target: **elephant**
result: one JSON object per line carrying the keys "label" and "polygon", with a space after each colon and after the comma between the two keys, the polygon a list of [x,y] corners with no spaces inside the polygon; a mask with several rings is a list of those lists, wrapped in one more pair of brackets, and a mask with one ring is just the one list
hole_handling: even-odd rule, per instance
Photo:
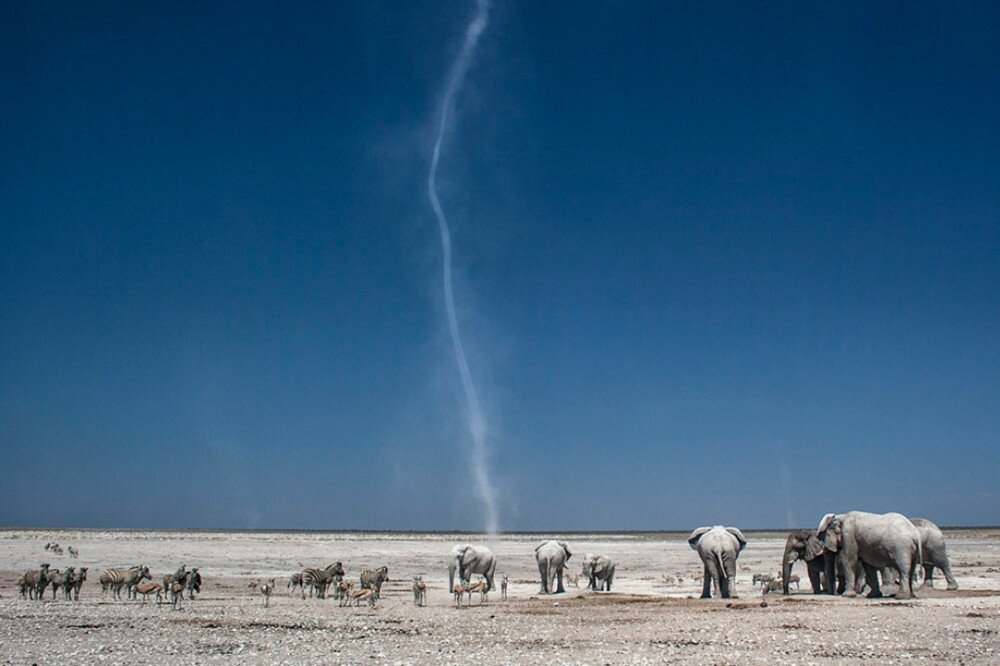
{"label": "elephant", "polygon": [[615,574],[616,564],[611,558],[604,555],[597,555],[588,553],[584,555],[582,574],[588,577],[589,583],[589,588],[594,591],[611,591],[612,582]]}
{"label": "elephant", "polygon": [[689,546],[698,552],[704,565],[703,586],[702,599],[711,598],[713,581],[718,582],[718,588],[722,598],[739,598],[735,591],[736,573],[736,561],[740,553],[748,543],[738,528],[731,527],[715,526],[713,527],[702,527],[694,531],[688,539]]}
{"label": "elephant", "polygon": [[448,569],[449,575],[449,590],[453,590],[455,583],[454,577],[457,569],[460,581],[467,582],[471,580],[471,575],[476,574],[484,575],[487,582],[486,593],[494,589],[494,575],[497,564],[496,558],[491,550],[485,546],[478,546],[467,544],[461,544],[453,547],[451,554],[451,558]]}
{"label": "elephant", "polygon": [[561,541],[550,540],[540,543],[535,549],[535,554],[539,569],[541,580],[541,587],[540,594],[551,594],[553,583],[558,578],[558,583],[555,593],[564,593],[563,580],[563,570],[572,554],[567,544]]}
{"label": "elephant", "polygon": [[933,573],[934,567],[940,568],[947,581],[947,590],[958,590],[957,582],[952,574],[942,532],[938,526],[929,520],[921,518],[913,518],[909,521],[916,527],[920,535],[921,551],[924,574],[923,586],[933,588]]}
{"label": "elephant", "polygon": [[[906,599],[913,597],[911,582],[921,559],[920,534],[916,527],[904,516],[898,513],[875,514],[866,512],[854,511],[843,514],[825,514],[817,530],[817,536],[829,552],[837,554],[838,561],[843,565],[846,585],[845,596],[854,597],[858,592],[857,564],[863,565],[867,582],[870,587],[869,598],[878,598],[882,596],[878,579],[878,569],[886,567],[893,567],[900,576],[900,586],[895,598]],[[828,580],[833,580],[834,568],[829,560],[826,564],[826,575]]]}
{"label": "elephant", "polygon": [[[846,579],[842,564],[837,559],[836,554],[827,550],[819,539],[815,530],[795,530],[787,536],[782,566],[783,594],[789,595],[788,583],[793,563],[800,559],[806,562],[808,575],[814,594],[843,594],[846,588]],[[859,595],[863,590],[864,581],[863,570],[859,562],[855,568],[856,586],[855,590]],[[835,573],[835,587],[828,585],[826,573],[827,567],[831,562]]]}
{"label": "elephant", "polygon": [[825,587],[823,577],[825,569],[825,559],[836,557],[825,550],[817,537],[815,530],[800,530],[791,532],[786,539],[782,564],[783,595],[790,595],[789,582],[793,563],[800,559],[806,562],[808,575],[814,594],[834,593]]}

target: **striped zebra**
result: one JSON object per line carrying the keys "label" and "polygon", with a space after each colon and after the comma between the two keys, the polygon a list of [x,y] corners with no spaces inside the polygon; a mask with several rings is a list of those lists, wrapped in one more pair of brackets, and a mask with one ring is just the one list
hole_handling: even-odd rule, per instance
{"label": "striped zebra", "polygon": [[71,579],[68,579],[64,585],[64,593],[66,599],[79,600],[79,592],[87,576],[88,567],[80,567],[75,573]]}
{"label": "striped zebra", "polygon": [[75,567],[70,567],[64,572],[60,572],[58,569],[51,573],[50,572],[49,580],[53,593],[53,601],[57,598],[58,593],[60,589],[64,589],[72,579],[75,573]]}
{"label": "striped zebra", "polygon": [[38,570],[30,570],[23,573],[18,584],[22,597],[29,599],[41,598],[41,593],[39,587],[43,591],[48,582],[49,570],[49,564],[42,564]]}
{"label": "striped zebra", "polygon": [[307,585],[310,589],[310,595],[312,598],[314,590],[318,598],[325,598],[326,590],[330,584],[334,582],[338,577],[342,578],[344,574],[344,570],[341,562],[337,562],[323,569],[311,568],[306,568],[301,572],[302,598],[305,599],[305,589]]}
{"label": "striped zebra", "polygon": [[287,587],[290,591],[290,594],[294,594],[296,589],[303,587],[302,580],[302,573],[296,573],[291,576]]}
{"label": "striped zebra", "polygon": [[366,589],[370,588],[374,590],[375,598],[379,600],[382,583],[389,580],[387,567],[383,566],[375,570],[366,569],[361,572],[360,579],[361,589]]}
{"label": "striped zebra", "polygon": [[120,594],[122,587],[126,587],[127,598],[133,598],[135,586],[143,580],[152,580],[147,566],[132,566],[127,569],[119,568],[105,569],[100,572],[99,581],[102,587],[102,593],[106,593],[109,588],[114,592],[115,599],[121,599]]}

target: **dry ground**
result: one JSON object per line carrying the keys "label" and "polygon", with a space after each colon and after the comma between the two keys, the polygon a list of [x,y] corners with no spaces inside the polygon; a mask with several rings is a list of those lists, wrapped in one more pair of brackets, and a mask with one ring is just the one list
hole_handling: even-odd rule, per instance
{"label": "dry ground", "polygon": [[[954,593],[939,588],[910,601],[827,598],[807,594],[769,595],[764,602],[749,582],[753,572],[776,572],[784,537],[778,533],[748,533],[750,544],[739,560],[738,601],[698,600],[700,564],[680,534],[563,536],[579,556],[588,551],[608,553],[619,562],[615,591],[596,594],[569,585],[566,595],[540,596],[532,549],[542,536],[506,535],[495,546],[501,572],[511,576],[510,600],[503,603],[495,592],[483,606],[455,609],[446,589],[447,554],[452,544],[471,538],[454,535],[1,530],[0,535],[0,659],[13,664],[111,664],[564,663],[824,664],[861,662],[994,664],[1000,662],[1000,530],[946,531],[953,568],[962,589]],[[181,564],[200,567],[206,581],[203,595],[179,609],[103,599],[96,581],[98,568],[139,563],[150,565],[155,581]],[[377,608],[338,608],[336,601],[291,597],[285,587],[289,572],[341,560],[353,579],[361,568],[388,565],[391,579]],[[90,566],[92,572],[78,603],[47,599],[40,603],[21,600],[14,586],[19,573],[44,561],[55,567]],[[431,586],[427,608],[413,608],[409,576],[423,573]],[[278,591],[266,609],[248,582],[278,576]],[[48,540],[79,548],[80,560],[51,555],[42,548]],[[671,583],[665,576],[682,577],[681,584]]]}

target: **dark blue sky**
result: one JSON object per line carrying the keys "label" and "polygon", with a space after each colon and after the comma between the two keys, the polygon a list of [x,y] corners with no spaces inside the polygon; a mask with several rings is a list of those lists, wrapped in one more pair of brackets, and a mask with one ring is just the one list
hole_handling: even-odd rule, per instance
{"label": "dark blue sky", "polygon": [[[800,3],[496,3],[462,96],[441,164],[440,192],[453,226],[460,318],[488,419],[506,529],[682,529],[720,522],[748,527],[812,525],[828,510],[896,510],[950,524],[1000,523],[1000,10],[996,3],[851,3],[805,7]],[[0,490],[0,524],[30,525],[442,529],[482,526],[462,449],[466,441],[462,397],[442,308],[439,243],[425,188],[436,103],[472,7],[471,2],[367,3],[15,3],[4,6],[0,35],[0,444],[8,470]]]}

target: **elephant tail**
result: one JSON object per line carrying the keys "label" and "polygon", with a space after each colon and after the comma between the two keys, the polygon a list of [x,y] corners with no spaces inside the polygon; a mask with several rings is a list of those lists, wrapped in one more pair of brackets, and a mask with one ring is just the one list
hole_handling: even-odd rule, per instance
{"label": "elephant tail", "polygon": [[718,569],[719,580],[718,581],[721,592],[722,586],[722,580],[727,578],[725,569],[724,567],[722,553],[717,551],[713,553]]}

